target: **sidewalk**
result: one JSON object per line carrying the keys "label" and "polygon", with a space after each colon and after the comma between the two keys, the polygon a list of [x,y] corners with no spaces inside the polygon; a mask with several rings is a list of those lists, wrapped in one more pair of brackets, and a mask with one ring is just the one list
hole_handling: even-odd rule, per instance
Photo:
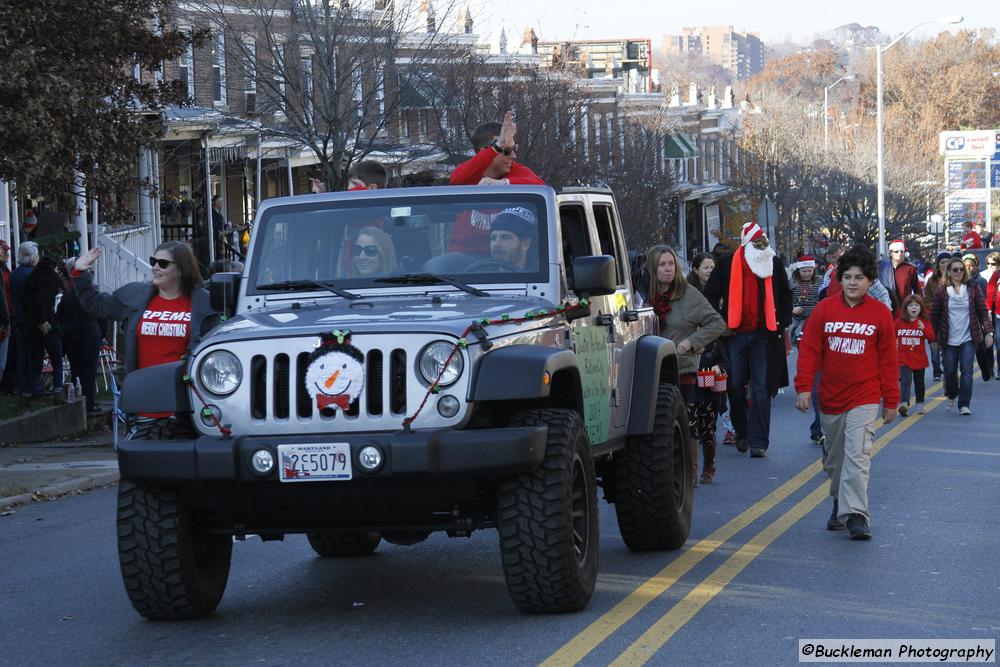
{"label": "sidewalk", "polygon": [[118,481],[117,459],[113,447],[113,437],[110,430],[71,440],[0,446],[0,513],[6,512],[17,505],[50,499],[71,493],[81,492],[113,484]]}

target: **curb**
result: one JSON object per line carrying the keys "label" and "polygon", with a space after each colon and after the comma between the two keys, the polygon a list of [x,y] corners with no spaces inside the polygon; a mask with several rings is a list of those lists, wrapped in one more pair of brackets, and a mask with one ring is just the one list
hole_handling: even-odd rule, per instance
{"label": "curb", "polygon": [[87,491],[117,483],[119,479],[119,471],[106,471],[96,473],[92,475],[78,477],[42,487],[32,492],[8,497],[0,498],[0,511],[4,511],[17,506],[33,502],[52,500],[65,495]]}

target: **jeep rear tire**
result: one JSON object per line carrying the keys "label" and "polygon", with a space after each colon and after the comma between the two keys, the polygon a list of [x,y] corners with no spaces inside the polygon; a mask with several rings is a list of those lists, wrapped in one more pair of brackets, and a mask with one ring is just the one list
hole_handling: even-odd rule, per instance
{"label": "jeep rear tire", "polygon": [[199,532],[196,512],[179,498],[177,491],[123,480],[119,483],[117,519],[118,548],[121,573],[131,603],[139,614],[149,619],[164,620],[201,618],[212,614],[221,599],[226,586],[231,562],[232,540],[230,535]]}
{"label": "jeep rear tire", "polygon": [[377,532],[312,532],[307,534],[308,542],[318,556],[325,557],[363,557],[372,555],[381,541],[381,535]]}
{"label": "jeep rear tire", "polygon": [[616,512],[620,532],[627,547],[633,551],[670,550],[680,548],[686,541],[690,532],[694,482],[692,473],[689,428],[685,404],[678,388],[672,385],[660,384],[658,390],[653,432],[646,435],[629,437],[626,447],[613,455]]}
{"label": "jeep rear tire", "polygon": [[592,595],[596,581],[599,545],[599,529],[595,474],[588,436],[578,412],[562,409],[526,411],[512,418],[511,426],[548,426],[548,434],[544,459],[536,469],[504,481],[497,492],[497,521],[503,567],[509,593],[516,607],[525,613],[562,613],[583,610]]}

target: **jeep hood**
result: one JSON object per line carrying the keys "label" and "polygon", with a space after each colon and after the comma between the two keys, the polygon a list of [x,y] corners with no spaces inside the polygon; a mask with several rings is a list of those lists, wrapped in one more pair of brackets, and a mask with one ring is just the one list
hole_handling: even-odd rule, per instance
{"label": "jeep hood", "polygon": [[[249,313],[231,318],[211,331],[204,339],[207,344],[216,344],[230,340],[262,339],[308,335],[336,329],[349,330],[354,334],[373,333],[407,333],[430,332],[460,336],[473,319],[500,319],[505,313],[515,318],[530,310],[553,309],[553,303],[545,299],[521,296],[476,297],[471,295],[437,293],[434,298],[430,295],[382,296],[355,300],[327,299],[304,301],[296,307],[287,306]],[[533,328],[547,319],[521,326]]]}

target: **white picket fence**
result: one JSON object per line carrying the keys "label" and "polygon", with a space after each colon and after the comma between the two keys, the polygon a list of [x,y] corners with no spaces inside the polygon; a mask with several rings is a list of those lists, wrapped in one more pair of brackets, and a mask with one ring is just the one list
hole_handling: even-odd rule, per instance
{"label": "white picket fence", "polygon": [[98,242],[103,252],[96,268],[97,281],[101,291],[112,292],[124,285],[131,282],[150,280],[152,276],[148,258],[154,254],[155,249],[159,242],[151,225],[135,225],[126,227],[117,227],[98,236]]}

